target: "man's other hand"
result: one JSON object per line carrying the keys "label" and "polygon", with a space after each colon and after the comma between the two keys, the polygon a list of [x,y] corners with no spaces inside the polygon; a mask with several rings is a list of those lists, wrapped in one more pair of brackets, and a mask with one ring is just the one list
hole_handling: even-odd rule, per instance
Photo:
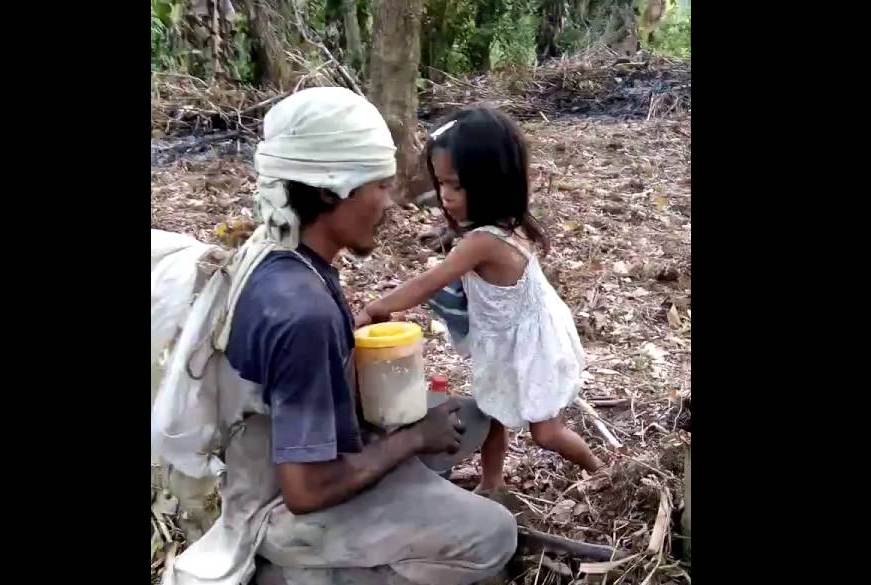
{"label": "man's other hand", "polygon": [[419,442],[418,449],[419,453],[440,453],[445,452],[449,454],[455,453],[459,450],[461,439],[465,429],[458,417],[458,413],[461,404],[453,398],[446,402],[430,410],[424,419],[414,425],[411,429],[415,432]]}

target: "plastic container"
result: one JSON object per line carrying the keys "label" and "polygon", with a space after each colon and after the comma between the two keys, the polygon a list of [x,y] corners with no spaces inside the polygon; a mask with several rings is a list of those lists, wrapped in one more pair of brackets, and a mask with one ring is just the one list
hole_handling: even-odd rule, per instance
{"label": "plastic container", "polygon": [[427,392],[422,351],[422,330],[417,324],[403,322],[388,322],[363,327],[355,332],[357,376],[363,414],[366,421],[386,430],[413,423],[425,417],[427,410]]}
{"label": "plastic container", "polygon": [[447,378],[445,376],[437,375],[430,378],[430,388],[427,397],[427,402],[428,408],[432,408],[438,406],[448,400],[450,396]]}

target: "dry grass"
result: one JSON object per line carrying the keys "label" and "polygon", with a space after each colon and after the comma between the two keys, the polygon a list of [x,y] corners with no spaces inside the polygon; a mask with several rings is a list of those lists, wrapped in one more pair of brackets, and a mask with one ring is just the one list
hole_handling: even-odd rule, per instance
{"label": "dry grass", "polygon": [[690,112],[691,71],[689,62],[669,60],[659,57],[630,62],[620,61],[607,51],[591,51],[581,56],[562,59],[531,69],[510,71],[473,77],[456,77],[434,70],[435,83],[429,83],[421,97],[426,117],[437,117],[468,103],[479,103],[497,107],[520,119],[547,119],[565,113],[655,118]]}
{"label": "dry grass", "polygon": [[[623,453],[614,451],[577,406],[565,412],[568,424],[580,432],[599,455],[610,462],[607,478],[586,478],[572,465],[536,447],[524,431],[513,437],[506,465],[508,483],[524,504],[526,522],[539,529],[644,554],[650,542],[663,489],[678,507],[682,499],[683,448],[689,436],[681,430],[685,398],[690,396],[691,304],[689,144],[689,118],[669,120],[610,122],[602,120],[524,123],[533,155],[534,208],[552,239],[552,252],[543,262],[547,275],[573,311],[588,354],[584,396],[591,404],[617,400],[617,406],[597,408],[599,417],[624,446]],[[204,241],[220,242],[215,226],[249,217],[255,176],[248,163],[235,158],[212,161],[180,162],[153,172],[152,227],[189,233]],[[366,260],[343,255],[338,261],[349,300],[355,309],[440,259],[433,252],[418,245],[414,236],[442,220],[434,210],[395,209],[381,236],[381,248]],[[447,374],[454,392],[469,393],[468,365],[449,348],[440,333],[432,333],[430,315],[423,309],[414,309],[406,317],[422,324],[428,332],[425,352],[428,374]],[[626,583],[642,582],[653,570],[652,583],[685,579],[672,554],[671,532],[666,530],[661,563],[657,554],[646,554],[616,568],[610,578]],[[478,457],[455,471],[457,482],[471,487],[479,477]],[[543,565],[539,582],[557,583],[558,575]],[[534,566],[525,578],[534,580],[539,574]],[[565,561],[576,571],[577,562]]]}

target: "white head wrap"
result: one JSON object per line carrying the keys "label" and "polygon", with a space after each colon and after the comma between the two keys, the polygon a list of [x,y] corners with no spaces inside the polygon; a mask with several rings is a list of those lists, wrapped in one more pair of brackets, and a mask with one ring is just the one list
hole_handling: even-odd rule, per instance
{"label": "white head wrap", "polygon": [[290,180],[329,190],[344,199],[354,189],[368,182],[392,177],[396,172],[395,147],[389,130],[379,111],[363,97],[345,88],[333,87],[320,87],[302,90],[281,101],[268,112],[264,121],[264,140],[258,145],[255,155],[255,167],[258,173],[258,189],[255,198],[256,211],[266,226],[267,237],[291,249],[297,246],[299,234],[299,219],[289,204],[282,180]]}

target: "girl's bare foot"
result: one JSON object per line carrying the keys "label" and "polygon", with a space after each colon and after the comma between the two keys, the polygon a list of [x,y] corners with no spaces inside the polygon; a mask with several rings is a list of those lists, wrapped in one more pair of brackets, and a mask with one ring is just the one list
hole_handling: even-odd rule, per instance
{"label": "girl's bare foot", "polygon": [[584,480],[602,477],[608,475],[609,466],[603,462],[599,461],[600,464],[593,469],[592,471],[584,468],[582,468],[581,476]]}
{"label": "girl's bare foot", "polygon": [[590,469],[584,469],[591,475],[596,475],[602,473],[607,469],[607,464],[597,457],[595,455]]}
{"label": "girl's bare foot", "polygon": [[590,473],[602,468],[605,464],[592,451],[580,435],[565,426],[558,416],[549,420],[529,424],[532,437],[536,444],[545,449],[555,452]]}
{"label": "girl's bare foot", "polygon": [[482,479],[482,480],[473,491],[473,493],[484,496],[491,493],[499,491],[507,491],[508,488],[506,483],[501,479],[497,481],[489,480],[489,481]]}
{"label": "girl's bare foot", "polygon": [[496,419],[491,419],[490,429],[481,450],[482,478],[474,493],[483,494],[499,490],[505,491],[506,487],[503,475],[504,459],[508,444],[508,432]]}

